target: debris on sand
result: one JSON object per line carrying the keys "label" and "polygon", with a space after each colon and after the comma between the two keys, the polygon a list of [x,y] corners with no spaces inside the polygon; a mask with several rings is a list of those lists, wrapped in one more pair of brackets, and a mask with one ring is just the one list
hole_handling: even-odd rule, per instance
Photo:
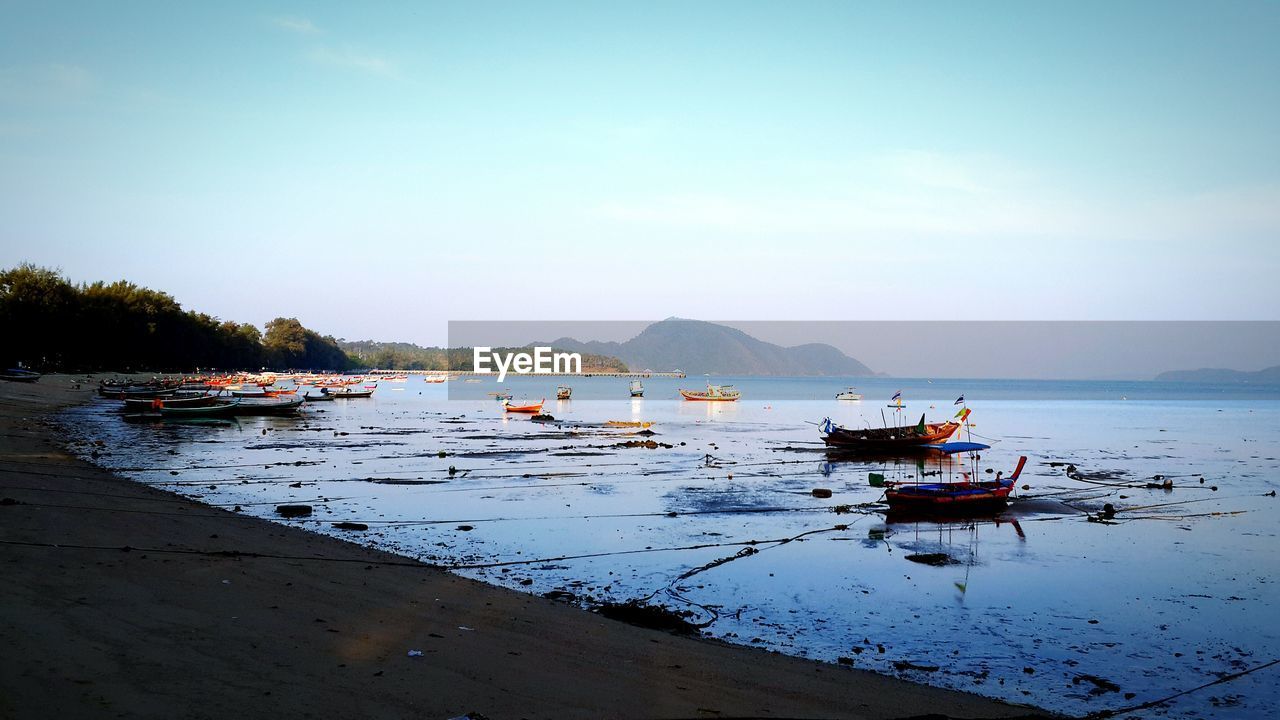
{"label": "debris on sand", "polygon": [[355,531],[368,531],[368,524],[346,521],[332,523],[332,526],[337,529]]}
{"label": "debris on sand", "polygon": [[956,559],[945,553],[918,553],[916,554],[906,555],[904,559],[917,563],[937,567],[963,564],[960,560]]}
{"label": "debris on sand", "polygon": [[1072,680],[1073,685],[1077,685],[1084,681],[1093,684],[1094,688],[1089,691],[1091,695],[1101,695],[1110,692],[1119,692],[1121,688],[1116,684],[1106,679],[1094,675],[1084,674],[1080,674],[1075,676]]}
{"label": "debris on sand", "polygon": [[904,671],[936,672],[940,670],[940,666],[932,665],[919,665],[906,660],[893,662],[893,665],[898,671]]}
{"label": "debris on sand", "polygon": [[605,617],[641,627],[666,631],[686,635],[699,635],[700,631],[698,627],[687,620],[693,613],[689,611],[677,612],[661,606],[633,600],[623,603],[603,603],[596,608],[596,612]]}
{"label": "debris on sand", "polygon": [[283,517],[307,517],[311,515],[313,511],[313,507],[309,505],[291,504],[279,505],[276,508],[276,513]]}

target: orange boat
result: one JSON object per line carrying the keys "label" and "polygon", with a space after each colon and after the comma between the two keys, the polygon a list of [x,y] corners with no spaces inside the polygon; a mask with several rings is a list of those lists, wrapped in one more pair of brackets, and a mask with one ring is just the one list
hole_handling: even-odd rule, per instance
{"label": "orange boat", "polygon": [[710,401],[729,402],[736,401],[741,397],[741,393],[730,385],[710,385],[709,383],[705,392],[682,389],[678,391],[685,400],[696,401]]}
{"label": "orange boat", "polygon": [[509,412],[535,414],[540,413],[545,402],[545,397],[541,401],[535,404],[517,405],[512,404],[508,401],[504,402],[504,411]]}

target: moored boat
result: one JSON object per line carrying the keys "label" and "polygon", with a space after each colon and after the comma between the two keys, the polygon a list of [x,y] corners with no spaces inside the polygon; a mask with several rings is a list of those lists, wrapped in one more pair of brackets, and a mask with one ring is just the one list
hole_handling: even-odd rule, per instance
{"label": "moored boat", "polygon": [[334,397],[330,394],[326,393],[319,393],[317,394],[307,393],[300,396],[305,402],[316,402],[333,401]]}
{"label": "moored boat", "polygon": [[838,400],[849,401],[859,401],[863,399],[863,395],[856,392],[856,388],[850,387],[844,391],[839,393],[834,398]]}
{"label": "moored boat", "polygon": [[896,448],[917,448],[944,443],[949,438],[962,426],[959,422],[927,423],[924,414],[916,425],[894,427],[853,429],[837,425],[827,417],[818,425],[825,445],[849,449],[862,448],[880,450]]}
{"label": "moored boat", "polygon": [[340,390],[329,393],[330,398],[346,399],[367,398],[371,397],[374,391],[373,389],[353,390],[355,389],[349,389]]}
{"label": "moored boat", "polygon": [[291,414],[297,411],[304,401],[302,396],[287,396],[256,398],[240,398],[233,413],[239,415],[278,415]]}
{"label": "moored boat", "polygon": [[631,398],[643,397],[644,389],[642,382],[639,379],[631,381],[629,388]]}
{"label": "moored boat", "polygon": [[572,388],[567,386],[558,386],[556,396],[557,400],[570,400],[572,393]]}
{"label": "moored boat", "polygon": [[175,419],[188,418],[222,417],[234,414],[241,401],[237,399],[220,401],[215,403],[191,407],[187,406],[181,406],[167,407],[162,403],[158,410],[162,417]]}
{"label": "moored boat", "polygon": [[41,378],[41,374],[21,368],[8,368],[0,372],[0,380],[4,380],[14,382],[35,383]]}
{"label": "moored boat", "polygon": [[1002,477],[1002,473],[997,473],[996,479],[988,481],[971,481],[967,472],[964,481],[952,483],[919,483],[885,482],[885,499],[892,511],[914,510],[919,511],[947,512],[990,509],[1004,507],[1027,461],[1027,456],[1021,456],[1012,475],[1007,478]]}
{"label": "moored boat", "polygon": [[535,404],[526,404],[518,405],[514,404],[508,399],[503,401],[504,410],[508,412],[532,414],[536,414],[540,413],[545,402],[545,398]]}
{"label": "moored boat", "polygon": [[717,401],[728,402],[737,401],[742,394],[731,385],[714,385],[708,384],[706,391],[694,391],[681,388],[679,392],[685,400],[696,401]]}

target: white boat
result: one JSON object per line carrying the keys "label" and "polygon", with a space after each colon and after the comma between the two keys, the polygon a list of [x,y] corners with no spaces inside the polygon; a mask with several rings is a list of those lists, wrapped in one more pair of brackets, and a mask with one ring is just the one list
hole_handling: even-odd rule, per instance
{"label": "white boat", "polygon": [[644,391],[643,384],[639,379],[631,381],[630,386],[630,396],[634,398],[643,397]]}
{"label": "white boat", "polygon": [[567,400],[571,398],[572,388],[567,386],[559,386],[557,389],[557,394],[556,396],[557,400]]}
{"label": "white boat", "polygon": [[863,395],[854,391],[857,389],[851,386],[844,391],[839,393],[835,396],[837,400],[854,401],[859,401],[863,399]]}

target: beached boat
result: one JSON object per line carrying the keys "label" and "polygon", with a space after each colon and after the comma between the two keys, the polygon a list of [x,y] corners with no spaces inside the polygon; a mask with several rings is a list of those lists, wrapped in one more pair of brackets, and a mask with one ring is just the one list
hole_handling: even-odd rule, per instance
{"label": "beached boat", "polygon": [[291,414],[297,411],[304,401],[302,397],[295,395],[289,396],[254,398],[241,398],[237,404],[234,414],[241,415],[282,415]]}
{"label": "beached boat", "polygon": [[884,482],[886,501],[892,511],[922,511],[945,512],[980,510],[1004,507],[1027,460],[1026,456],[1021,456],[1012,475],[1007,478],[998,473],[993,481],[970,481],[968,472],[964,474],[965,481],[950,483],[922,483]]}
{"label": "beached boat", "polygon": [[952,421],[941,423],[926,423],[922,414],[919,424],[895,427],[853,429],[837,425],[826,417],[819,426],[823,441],[828,445],[848,449],[858,449],[863,448],[877,450],[900,448],[922,447],[944,443],[961,427],[961,423]]}
{"label": "beached boat", "polygon": [[160,398],[126,398],[123,403],[122,411],[128,413],[136,413],[157,412],[163,407],[177,408],[190,407],[202,407],[215,404],[226,400],[215,395],[200,393],[198,394],[175,394],[171,396]]}
{"label": "beached boat", "polygon": [[536,404],[530,404],[516,405],[511,403],[509,399],[503,401],[504,410],[508,412],[534,414],[540,413],[545,402],[544,398]]}
{"label": "beached boat", "polygon": [[845,391],[838,393],[835,397],[835,399],[845,401],[859,401],[863,399],[863,395],[856,392],[854,387],[848,387]]}
{"label": "beached boat", "polygon": [[639,380],[632,380],[629,389],[631,398],[636,398],[643,397],[644,392],[643,383]]}
{"label": "beached boat", "polygon": [[730,385],[714,385],[708,384],[706,391],[697,391],[682,389],[678,391],[685,400],[696,401],[721,401],[726,402],[737,401],[742,394]]}
{"label": "beached boat", "polygon": [[167,407],[162,403],[158,410],[162,417],[169,419],[220,417],[233,415],[242,400],[236,399],[231,400],[225,400],[209,404],[191,407],[181,406]]}
{"label": "beached boat", "polygon": [[0,380],[4,380],[14,382],[35,383],[41,378],[41,374],[21,368],[10,368],[0,371]]}
{"label": "beached boat", "polygon": [[570,400],[572,393],[572,388],[567,386],[559,386],[557,389],[556,400]]}

